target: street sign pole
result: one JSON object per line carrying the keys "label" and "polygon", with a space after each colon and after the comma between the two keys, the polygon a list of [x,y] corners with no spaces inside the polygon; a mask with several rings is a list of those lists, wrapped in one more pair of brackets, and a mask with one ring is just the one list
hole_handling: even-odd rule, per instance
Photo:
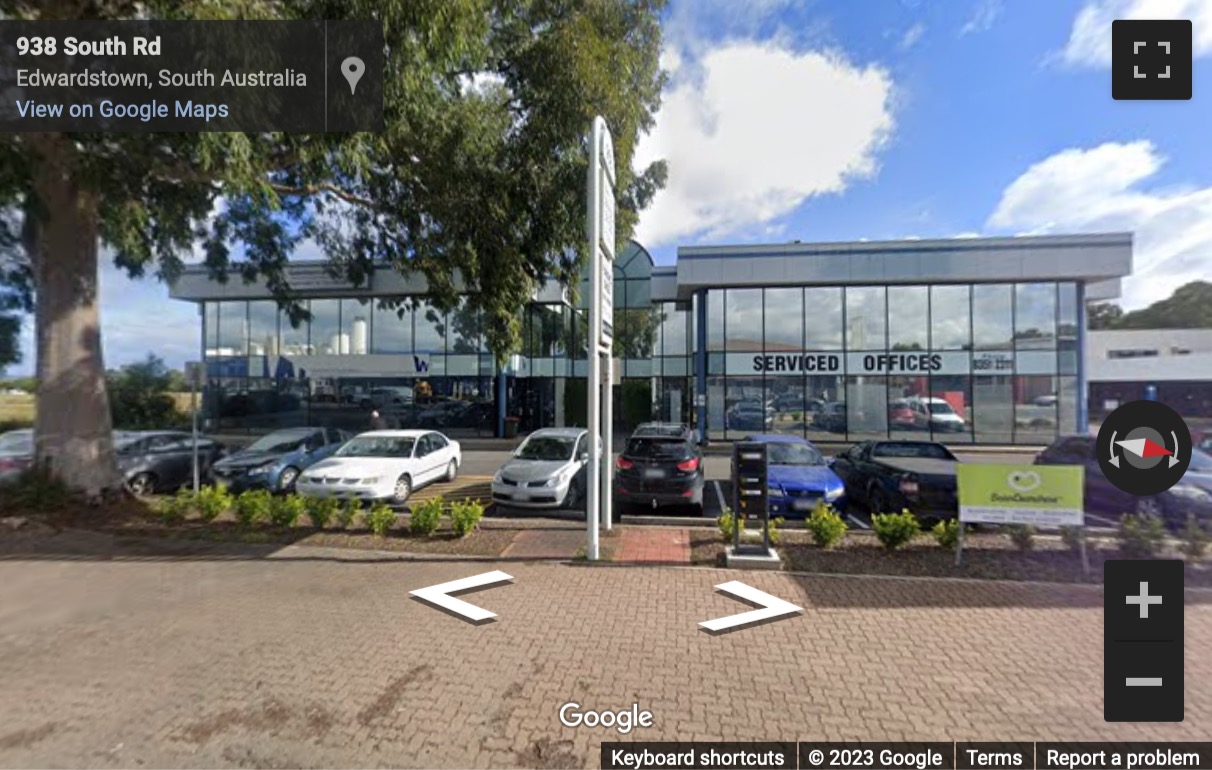
{"label": "street sign pole", "polygon": [[587,471],[587,537],[586,558],[595,562],[599,557],[599,529],[603,520],[608,531],[612,526],[611,506],[612,404],[613,360],[612,356],[613,322],[613,258],[615,246],[615,172],[612,140],[604,119],[599,116],[593,120],[590,139],[590,154],[587,183],[587,231],[589,250],[589,337],[587,385],[590,462]]}
{"label": "street sign pole", "polygon": [[200,489],[198,430],[198,390],[201,373],[201,364],[191,362],[186,365],[186,374],[190,382],[191,392],[192,438],[192,469],[193,491],[196,496]]}

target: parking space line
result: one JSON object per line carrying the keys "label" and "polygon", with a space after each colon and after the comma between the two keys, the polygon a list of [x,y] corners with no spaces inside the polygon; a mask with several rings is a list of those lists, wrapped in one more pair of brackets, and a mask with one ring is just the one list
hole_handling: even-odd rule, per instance
{"label": "parking space line", "polygon": [[712,483],[714,487],[719,504],[721,513],[726,509],[726,506],[723,494],[718,480],[714,480]]}
{"label": "parking space line", "polygon": [[1086,513],[1084,517],[1088,520],[1095,520],[1102,523],[1104,525],[1110,527],[1118,527],[1118,522],[1096,514]]}
{"label": "parking space line", "polygon": [[870,526],[861,520],[856,517],[852,514],[847,514],[847,519],[853,523],[857,526],[862,529],[870,529]]}

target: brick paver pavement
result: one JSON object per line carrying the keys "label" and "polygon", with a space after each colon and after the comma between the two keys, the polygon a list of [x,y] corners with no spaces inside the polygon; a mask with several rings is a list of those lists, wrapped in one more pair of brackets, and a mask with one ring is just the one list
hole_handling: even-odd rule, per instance
{"label": "brick paver pavement", "polygon": [[689,564],[691,555],[689,540],[689,532],[685,529],[658,527],[631,527],[621,530],[618,548],[613,557],[614,562],[650,562],[670,564]]}
{"label": "brick paver pavement", "polygon": [[[627,739],[1208,740],[1212,735],[1212,594],[1189,592],[1186,625],[1186,722],[1178,725],[1105,724],[1101,712],[1101,589],[953,581],[811,577],[716,570],[510,562],[404,562],[381,554],[289,547],[272,558],[43,559],[0,563],[0,766],[176,767],[595,766],[600,741],[616,737],[611,730],[562,728],[556,712],[568,700],[596,710],[637,704],[655,713],[655,727],[634,732]],[[475,627],[409,598],[409,590],[498,568],[516,577],[514,583],[462,596],[500,614],[499,622]],[[747,609],[712,588],[734,578],[805,607],[801,616],[720,636],[700,632],[697,622]]]}

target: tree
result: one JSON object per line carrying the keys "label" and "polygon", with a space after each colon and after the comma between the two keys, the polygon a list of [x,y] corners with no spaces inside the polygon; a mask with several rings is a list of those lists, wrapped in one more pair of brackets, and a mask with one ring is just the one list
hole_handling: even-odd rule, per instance
{"label": "tree", "polygon": [[1115,328],[1132,329],[1203,328],[1212,328],[1212,283],[1201,281],[1194,281],[1180,287],[1168,298],[1154,303],[1145,308],[1124,314]]}
{"label": "tree", "polygon": [[1117,304],[1106,302],[1088,305],[1087,318],[1088,328],[1092,330],[1103,330],[1116,328],[1123,315],[1123,311]]}
{"label": "tree", "polygon": [[1118,305],[1111,303],[1100,303],[1089,306],[1088,325],[1091,330],[1116,329],[1163,329],[1212,328],[1212,283],[1201,281],[1192,281],[1178,288],[1171,296],[1141,309],[1125,313]]}
{"label": "tree", "polygon": [[114,426],[124,429],[161,429],[175,427],[171,424],[179,419],[175,403],[169,394],[175,372],[168,370],[163,360],[150,353],[144,361],[126,366],[108,377],[108,389],[112,406],[112,418]]}
{"label": "tree", "polygon": [[382,22],[386,47],[384,107],[387,130],[380,134],[314,135],[283,133],[119,134],[26,133],[0,136],[0,211],[8,211],[2,244],[20,252],[24,297],[34,296],[40,407],[35,426],[37,459],[70,486],[95,496],[118,487],[97,304],[99,247],[105,244],[129,273],[172,279],[182,269],[182,255],[200,239],[207,267],[216,279],[264,280],[294,322],[307,316],[286,283],[286,263],[297,243],[310,238],[322,248],[336,273],[361,284],[382,264],[427,278],[431,302],[444,311],[454,307],[460,287],[474,291],[489,347],[500,362],[519,346],[518,310],[547,275],[571,283],[584,263],[586,133],[593,115],[602,114],[613,132],[619,191],[617,230],[621,245],[666,175],[663,162],[633,174],[631,163],[638,136],[651,128],[663,81],[658,62],[662,0],[253,0],[220,4],[205,0],[63,0],[53,3],[0,0],[0,17],[25,19],[220,18],[370,18]]}

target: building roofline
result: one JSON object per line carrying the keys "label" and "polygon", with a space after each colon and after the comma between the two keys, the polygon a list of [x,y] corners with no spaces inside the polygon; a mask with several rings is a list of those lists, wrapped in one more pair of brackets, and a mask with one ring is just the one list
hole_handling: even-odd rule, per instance
{"label": "building roofline", "polygon": [[838,253],[849,254],[915,252],[987,249],[991,250],[1042,247],[1082,247],[1132,244],[1133,232],[1108,232],[1106,233],[958,238],[863,241],[789,242],[781,244],[745,244],[678,247],[677,258],[740,256],[793,256]]}

